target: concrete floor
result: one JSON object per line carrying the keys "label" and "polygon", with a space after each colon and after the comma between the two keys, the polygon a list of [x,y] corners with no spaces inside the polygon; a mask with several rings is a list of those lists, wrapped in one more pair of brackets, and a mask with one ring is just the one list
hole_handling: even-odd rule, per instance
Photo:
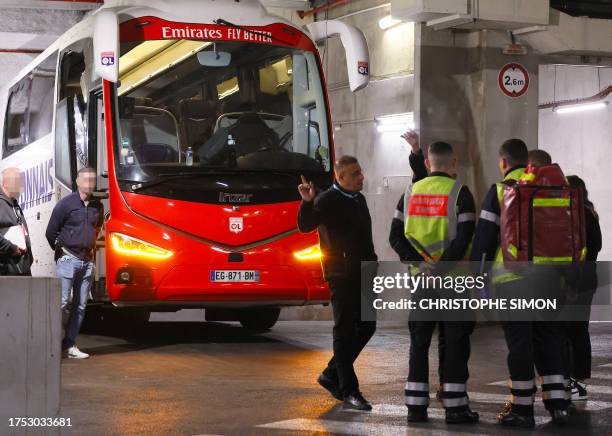
{"label": "concrete floor", "polygon": [[[408,338],[406,329],[394,328],[380,329],[358,361],[357,370],[364,394],[375,406],[372,413],[342,411],[339,404],[314,382],[330,354],[332,325],[328,322],[279,322],[271,332],[260,335],[248,334],[237,324],[160,321],[152,322],[144,329],[119,330],[105,335],[82,335],[78,345],[93,356],[86,361],[64,360],[62,366],[62,405],[60,417],[71,417],[73,426],[61,434],[90,435],[135,434],[170,435],[312,434],[316,432],[377,435],[414,434],[517,434],[517,431],[503,431],[493,421],[506,397],[506,388],[491,384],[505,379],[505,344],[499,327],[482,327],[474,333],[469,387],[473,409],[481,413],[481,423],[476,426],[446,426],[441,405],[434,399],[430,406],[431,423],[406,426],[403,387],[407,371]],[[549,423],[549,417],[539,404],[536,411],[539,426],[534,433],[575,434],[612,434],[612,324],[592,324],[594,377],[586,406],[563,431]],[[432,370],[432,384],[438,381]]]}

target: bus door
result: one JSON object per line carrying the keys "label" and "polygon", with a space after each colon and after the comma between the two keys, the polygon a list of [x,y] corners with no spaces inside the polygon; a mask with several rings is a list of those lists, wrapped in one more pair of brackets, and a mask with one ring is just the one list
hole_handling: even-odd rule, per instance
{"label": "bus door", "polygon": [[[105,213],[109,211],[108,196],[108,186],[103,102],[100,81],[92,82],[91,75],[91,39],[85,39],[74,44],[62,51],[59,76],[58,102],[56,106],[55,153],[55,175],[58,197],[61,198],[76,190],[76,174],[81,168],[91,167],[97,170],[97,189],[94,195],[102,201],[105,207]],[[104,248],[105,248],[103,228],[96,244],[95,261],[96,265],[94,286],[92,286],[92,300],[97,301],[106,301]]]}

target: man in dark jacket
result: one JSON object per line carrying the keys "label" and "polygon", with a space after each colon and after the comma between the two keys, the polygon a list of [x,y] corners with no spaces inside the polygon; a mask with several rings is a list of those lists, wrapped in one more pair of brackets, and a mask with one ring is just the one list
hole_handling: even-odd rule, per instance
{"label": "man in dark jacket", "polygon": [[10,167],[3,170],[0,197],[0,275],[9,276],[30,276],[33,259],[29,234],[26,221],[17,200],[21,192],[23,186],[21,173],[19,169]]}
{"label": "man in dark jacket", "polygon": [[[62,312],[68,317],[62,347],[64,357],[81,359],[88,358],[88,354],[81,352],[76,345],[76,339],[85,315],[85,311],[93,275],[93,258],[95,243],[103,222],[104,211],[101,202],[91,197],[96,185],[96,172],[91,168],[83,168],[78,173],[76,181],[78,190],[60,200],[53,210],[46,232],[46,237],[51,247],[56,252],[57,274],[62,283]],[[67,309],[72,291],[72,308]]]}
{"label": "man in dark jacket", "polygon": [[318,228],[322,258],[323,274],[331,289],[331,300],[334,318],[333,339],[333,347],[334,355],[317,381],[336,398],[344,402],[344,407],[369,411],[371,407],[361,394],[353,363],[374,333],[376,326],[375,321],[363,321],[361,315],[361,261],[377,261],[373,243],[371,218],[365,198],[360,192],[363,188],[364,177],[357,159],[351,156],[342,156],[334,165],[336,180],[332,187],[317,196],[314,185],[302,178],[302,184],[298,187],[302,200],[298,215],[298,226],[301,232],[309,232]]}

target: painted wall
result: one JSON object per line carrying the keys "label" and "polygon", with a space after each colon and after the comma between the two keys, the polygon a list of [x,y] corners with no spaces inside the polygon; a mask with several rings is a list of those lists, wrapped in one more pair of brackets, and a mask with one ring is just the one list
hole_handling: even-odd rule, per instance
{"label": "painted wall", "polygon": [[[360,28],[364,33],[369,46],[371,81],[369,87],[352,94],[348,87],[345,54],[338,39],[329,40],[322,48],[323,64],[328,85],[337,157],[343,154],[355,155],[359,160],[366,176],[364,191],[372,216],[374,240],[377,254],[381,260],[396,260],[397,256],[388,243],[389,230],[395,207],[412,175],[408,162],[409,146],[399,136],[399,132],[382,134],[377,131],[375,117],[413,111],[414,71],[414,24],[404,23],[384,31],[378,25],[379,20],[390,13],[389,7],[385,6],[341,19]],[[385,2],[362,1],[332,11],[328,15],[329,20],[360,10],[372,8]]]}
{"label": "painted wall", "polygon": [[[549,152],[555,162],[559,163],[566,175],[575,174],[584,179],[590,196],[599,214],[603,237],[603,247],[599,260],[612,260],[612,242],[608,236],[612,231],[612,184],[609,177],[610,169],[609,165],[612,147],[612,109],[609,105],[606,109],[570,114],[558,114],[549,109],[539,110],[539,147]],[[540,104],[556,101],[592,96],[604,88],[612,84],[612,68],[599,68],[591,66],[543,65],[540,69]]]}

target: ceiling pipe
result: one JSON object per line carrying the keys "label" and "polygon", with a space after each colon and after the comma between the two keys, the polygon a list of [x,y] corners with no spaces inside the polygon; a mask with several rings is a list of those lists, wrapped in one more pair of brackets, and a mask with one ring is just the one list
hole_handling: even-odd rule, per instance
{"label": "ceiling pipe", "polygon": [[43,52],[43,50],[35,49],[0,49],[0,53],[24,54],[39,54]]}
{"label": "ceiling pipe", "polygon": [[318,13],[327,11],[337,7],[351,2],[351,0],[336,0],[328,3],[322,6],[305,11],[298,11],[298,16],[302,19],[307,16],[309,16]]}
{"label": "ceiling pipe", "polygon": [[607,87],[598,93],[590,97],[580,98],[576,99],[566,100],[555,102],[546,103],[538,105],[538,109],[543,109],[554,108],[573,105],[579,104],[592,103],[600,101],[604,99],[612,93],[612,86]]}
{"label": "ceiling pipe", "polygon": [[56,2],[75,3],[86,3],[99,4],[103,4],[104,2],[104,0],[48,0],[46,1],[52,2]]}

